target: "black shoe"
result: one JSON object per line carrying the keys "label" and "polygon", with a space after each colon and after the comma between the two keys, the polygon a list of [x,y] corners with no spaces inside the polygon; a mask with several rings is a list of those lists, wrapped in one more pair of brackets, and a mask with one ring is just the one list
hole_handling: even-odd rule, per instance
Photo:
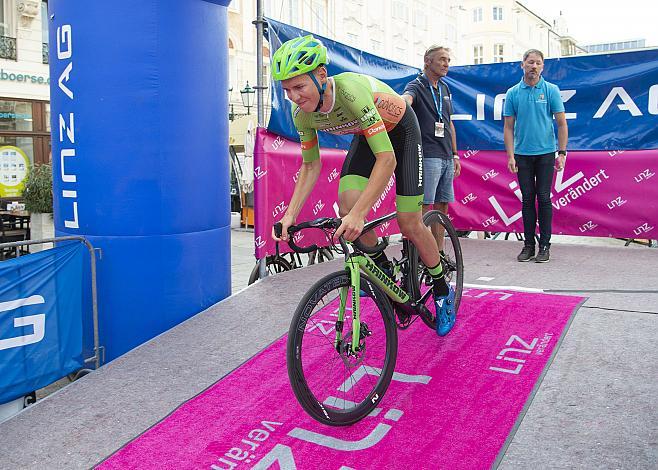
{"label": "black shoe", "polygon": [[526,245],[517,257],[517,261],[522,262],[527,262],[531,260],[535,257],[535,247]]}
{"label": "black shoe", "polygon": [[535,262],[542,263],[548,262],[550,257],[549,248],[547,247],[540,247],[539,251],[535,259]]}

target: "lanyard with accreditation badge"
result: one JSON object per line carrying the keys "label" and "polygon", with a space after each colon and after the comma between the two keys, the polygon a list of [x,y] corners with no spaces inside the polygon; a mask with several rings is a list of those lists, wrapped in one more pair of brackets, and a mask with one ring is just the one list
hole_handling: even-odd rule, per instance
{"label": "lanyard with accreditation badge", "polygon": [[439,121],[435,122],[435,137],[443,138],[445,134],[445,125],[443,121],[442,111],[443,103],[441,87],[440,82],[437,81],[437,87],[439,91],[439,97],[438,104],[434,88],[428,78],[429,89],[430,88],[436,109],[438,113]]}

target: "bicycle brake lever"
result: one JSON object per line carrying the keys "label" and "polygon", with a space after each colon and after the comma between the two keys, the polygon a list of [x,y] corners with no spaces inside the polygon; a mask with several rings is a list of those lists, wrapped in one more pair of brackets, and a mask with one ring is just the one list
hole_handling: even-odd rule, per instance
{"label": "bicycle brake lever", "polygon": [[282,226],[281,222],[278,222],[274,224],[274,232],[277,238],[281,238],[282,234]]}

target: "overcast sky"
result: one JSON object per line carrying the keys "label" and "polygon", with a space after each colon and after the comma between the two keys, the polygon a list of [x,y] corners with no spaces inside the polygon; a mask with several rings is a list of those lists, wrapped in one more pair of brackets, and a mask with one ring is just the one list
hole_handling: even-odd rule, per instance
{"label": "overcast sky", "polygon": [[525,6],[549,22],[555,17],[559,16],[560,10],[567,20],[569,34],[573,37],[582,45],[606,42],[613,42],[636,39],[646,39],[646,46],[658,46],[658,0],[652,0],[518,0]]}

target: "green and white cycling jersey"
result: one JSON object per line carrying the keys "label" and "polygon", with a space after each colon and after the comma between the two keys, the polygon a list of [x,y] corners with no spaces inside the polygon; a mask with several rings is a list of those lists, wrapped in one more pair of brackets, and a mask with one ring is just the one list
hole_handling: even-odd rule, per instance
{"label": "green and white cycling jersey", "polygon": [[406,103],[393,89],[381,81],[369,76],[350,72],[345,72],[329,78],[333,83],[333,101],[330,111],[326,113],[317,112],[307,113],[294,104],[292,113],[295,126],[300,136],[303,158],[304,162],[310,162],[320,158],[317,131],[318,130],[334,134],[356,134],[364,136],[373,153],[392,152],[393,148],[387,132],[395,128],[405,112]]}

